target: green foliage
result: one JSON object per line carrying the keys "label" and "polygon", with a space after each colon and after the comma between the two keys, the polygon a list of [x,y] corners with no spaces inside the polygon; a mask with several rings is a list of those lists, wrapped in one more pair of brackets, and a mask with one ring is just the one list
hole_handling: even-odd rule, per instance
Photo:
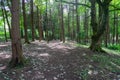
{"label": "green foliage", "polygon": [[88,69],[86,69],[82,70],[82,72],[80,74],[80,75],[82,79],[83,80],[88,80]]}
{"label": "green foliage", "polygon": [[101,66],[104,66],[108,64],[109,62],[109,56],[99,55],[94,55],[92,58],[92,59],[94,62],[102,64]]}
{"label": "green foliage", "polygon": [[35,5],[38,6],[39,9],[41,13],[45,13],[44,12],[46,8],[45,3],[47,2],[44,0],[34,0]]}
{"label": "green foliage", "polygon": [[120,51],[120,45],[110,45],[109,44],[108,49],[116,50]]}
{"label": "green foliage", "polygon": [[80,70],[82,69],[78,70],[76,70],[75,73],[76,75],[77,73],[78,77],[79,75],[82,80],[88,80],[89,76],[88,71],[90,70],[86,68],[84,69]]}

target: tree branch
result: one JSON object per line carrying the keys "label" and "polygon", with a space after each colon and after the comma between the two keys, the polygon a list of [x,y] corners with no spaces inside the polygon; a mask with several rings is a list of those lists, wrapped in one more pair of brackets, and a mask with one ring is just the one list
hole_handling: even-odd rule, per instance
{"label": "tree branch", "polygon": [[[86,5],[88,4],[76,3],[65,1],[62,0],[63,3],[71,4],[76,5],[80,5],[90,8],[92,6]],[[55,0],[56,2],[60,2],[61,1]]]}

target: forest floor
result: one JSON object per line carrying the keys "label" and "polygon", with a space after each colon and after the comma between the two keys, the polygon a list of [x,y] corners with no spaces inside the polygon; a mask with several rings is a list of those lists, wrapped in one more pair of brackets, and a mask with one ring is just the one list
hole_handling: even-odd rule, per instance
{"label": "forest floor", "polygon": [[81,47],[77,47],[75,42],[71,42],[63,43],[59,41],[51,41],[50,43],[46,43],[45,41],[40,42],[36,41],[29,44],[24,44],[23,47],[24,56],[26,57],[29,63],[24,67],[23,68],[19,68],[9,69],[7,66],[8,62],[10,61],[11,55],[11,47],[10,42],[4,43],[0,43],[0,80],[120,80],[120,66],[119,62],[120,57],[119,56],[111,55],[104,53],[97,53],[93,52],[86,48]]}

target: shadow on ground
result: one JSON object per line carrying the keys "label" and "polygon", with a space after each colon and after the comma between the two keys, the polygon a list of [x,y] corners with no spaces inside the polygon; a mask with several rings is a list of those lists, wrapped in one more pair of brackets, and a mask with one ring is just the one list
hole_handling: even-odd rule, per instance
{"label": "shadow on ground", "polygon": [[[52,41],[49,43],[47,43],[43,41],[41,42],[35,41],[28,45],[29,44],[24,44],[23,47],[24,56],[30,59],[30,64],[21,69],[10,69],[6,68],[6,66],[10,58],[11,53],[10,44],[9,45],[5,44],[0,45],[0,67],[4,67],[0,69],[0,80],[111,80],[115,79],[117,80],[117,78],[116,74],[110,72],[106,70],[107,69],[102,70],[98,68],[99,64],[96,63],[89,58],[93,53],[93,52],[88,49],[74,46],[74,43],[68,43],[70,44],[64,43],[62,43],[58,41]],[[3,57],[3,55],[7,55],[7,57]]]}

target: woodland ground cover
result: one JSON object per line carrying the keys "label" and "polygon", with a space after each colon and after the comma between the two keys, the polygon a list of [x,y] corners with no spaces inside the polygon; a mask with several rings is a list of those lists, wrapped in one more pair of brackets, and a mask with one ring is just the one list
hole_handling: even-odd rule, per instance
{"label": "woodland ground cover", "polygon": [[26,64],[24,67],[20,67],[20,66],[13,69],[11,69],[8,67],[7,66],[11,56],[10,52],[11,52],[10,42],[4,43],[2,42],[0,45],[0,80],[116,80],[120,79],[120,57],[114,54],[103,53],[93,52],[88,49],[83,47],[78,46],[77,47],[75,42],[69,42],[63,43],[59,41],[51,41],[50,43],[44,42],[46,41],[38,42],[40,41],[36,41],[29,44],[23,44],[23,51],[24,55],[26,58],[27,59]]}

